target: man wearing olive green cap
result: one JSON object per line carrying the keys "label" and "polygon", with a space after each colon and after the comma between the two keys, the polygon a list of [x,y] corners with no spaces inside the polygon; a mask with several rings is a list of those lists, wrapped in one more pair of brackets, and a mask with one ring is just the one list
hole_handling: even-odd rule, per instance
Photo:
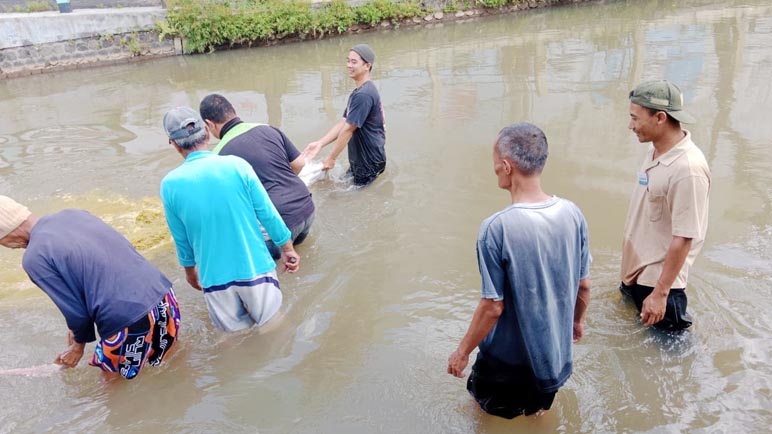
{"label": "man wearing olive green cap", "polygon": [[385,146],[385,124],[382,104],[377,88],[372,82],[370,77],[375,57],[374,51],[367,44],[358,44],[350,49],[347,59],[348,75],[355,81],[356,87],[350,95],[342,118],[319,140],[309,143],[303,153],[307,161],[317,155],[323,146],[335,142],[333,149],[323,161],[323,169],[328,170],[334,167],[337,156],[347,147],[350,166],[348,172],[353,178],[354,185],[361,186],[369,184],[384,171],[386,163]]}
{"label": "man wearing olive green cap", "polygon": [[694,117],[683,109],[683,94],[675,84],[665,80],[643,82],[630,93],[630,127],[641,143],[652,142],[637,176],[637,181],[633,191],[624,230],[620,290],[627,296],[631,297],[640,311],[642,324],[666,330],[683,330],[693,323],[686,312],[687,300],[685,291],[689,271],[704,242],[707,230],[710,181],[710,171],[703,153],[692,141],[690,132],[681,128],[682,123],[695,123]]}

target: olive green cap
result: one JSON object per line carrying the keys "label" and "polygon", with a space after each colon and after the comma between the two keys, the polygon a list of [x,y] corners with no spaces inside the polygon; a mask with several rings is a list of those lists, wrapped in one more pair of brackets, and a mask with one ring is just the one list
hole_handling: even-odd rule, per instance
{"label": "olive green cap", "polygon": [[690,114],[683,109],[683,94],[679,88],[674,84],[666,80],[656,80],[642,83],[629,93],[629,97],[631,102],[640,106],[660,111],[664,111],[677,120],[682,123],[688,124],[695,123],[696,119]]}

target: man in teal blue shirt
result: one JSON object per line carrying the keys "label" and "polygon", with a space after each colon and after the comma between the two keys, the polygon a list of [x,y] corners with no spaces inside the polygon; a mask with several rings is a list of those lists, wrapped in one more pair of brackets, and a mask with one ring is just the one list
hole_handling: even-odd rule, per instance
{"label": "man in teal blue shirt", "polygon": [[161,184],[161,194],[168,226],[174,239],[180,264],[185,268],[187,281],[196,289],[203,290],[210,316],[214,324],[226,331],[240,330],[255,325],[262,326],[277,313],[281,305],[282,297],[275,269],[276,265],[266,247],[260,228],[261,223],[276,245],[281,246],[281,263],[284,271],[294,273],[299,268],[299,258],[293,247],[289,231],[250,165],[241,158],[230,156],[219,156],[207,150],[210,135],[198,113],[189,107],[179,107],[165,113],[163,124],[171,145],[183,156],[185,162],[165,176]]}

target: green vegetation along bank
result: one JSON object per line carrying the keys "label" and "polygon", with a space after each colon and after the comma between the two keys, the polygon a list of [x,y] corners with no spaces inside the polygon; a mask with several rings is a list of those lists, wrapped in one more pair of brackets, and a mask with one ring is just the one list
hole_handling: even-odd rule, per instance
{"label": "green vegetation along bank", "polygon": [[266,45],[388,28],[451,20],[466,19],[477,16],[594,0],[308,0],[165,0],[166,7],[145,7],[82,9],[64,15],[53,11],[37,13],[0,14],[0,79],[64,69],[80,68],[183,54],[211,52],[223,48]]}
{"label": "green vegetation along bank", "polygon": [[465,18],[472,16],[572,3],[578,3],[587,0],[440,0],[430,3],[413,0],[396,1],[390,0],[374,0],[359,4],[344,0],[314,3],[300,0],[167,0],[167,20],[158,23],[158,29],[162,38],[169,36],[182,38],[185,53],[195,53],[210,52],[222,47],[246,46],[271,44],[280,41],[299,40],[387,27],[416,24],[432,21]]}

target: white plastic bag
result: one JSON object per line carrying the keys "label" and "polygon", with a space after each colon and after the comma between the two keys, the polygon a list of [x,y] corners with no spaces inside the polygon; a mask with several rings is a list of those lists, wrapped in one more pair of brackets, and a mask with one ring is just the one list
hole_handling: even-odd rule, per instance
{"label": "white plastic bag", "polygon": [[312,161],[307,161],[303,168],[298,175],[305,185],[309,186],[322,179],[326,177],[326,172],[322,168],[323,166],[321,161]]}

